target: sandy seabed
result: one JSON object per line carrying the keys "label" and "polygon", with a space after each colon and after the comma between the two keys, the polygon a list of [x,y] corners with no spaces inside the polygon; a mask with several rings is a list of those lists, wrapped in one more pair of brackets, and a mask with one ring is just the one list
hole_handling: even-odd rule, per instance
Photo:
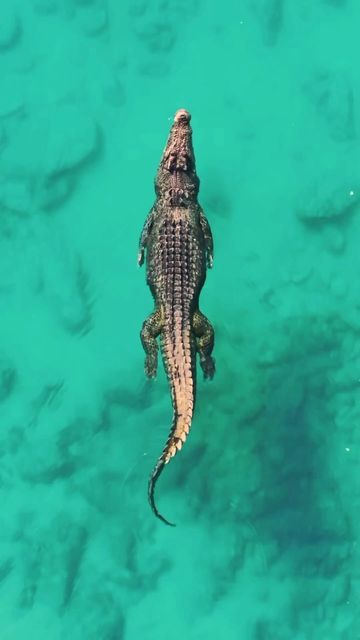
{"label": "sandy seabed", "polygon": [[[358,0],[191,0],[127,0],[2,0],[0,7],[0,365],[0,640],[355,640],[360,639],[359,480],[360,291],[359,6]],[[158,503],[163,513],[178,524],[174,530],[155,520],[147,504],[146,481],[167,437],[171,419],[170,397],[162,370],[154,383],[145,381],[139,328],[153,306],[143,271],[136,268],[137,243],[142,225],[154,199],[153,180],[174,112],[181,106],[191,111],[197,167],[201,182],[200,200],[213,229],[216,257],[202,294],[202,309],[215,325],[217,374],[211,384],[199,379],[196,412],[189,441],[158,482]]]}

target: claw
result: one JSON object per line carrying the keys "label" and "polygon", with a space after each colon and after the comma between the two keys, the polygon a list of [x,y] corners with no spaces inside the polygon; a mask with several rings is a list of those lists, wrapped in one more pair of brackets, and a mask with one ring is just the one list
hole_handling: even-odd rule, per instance
{"label": "claw", "polygon": [[137,261],[138,266],[142,266],[144,262],[144,251],[145,250],[141,249],[138,254]]}

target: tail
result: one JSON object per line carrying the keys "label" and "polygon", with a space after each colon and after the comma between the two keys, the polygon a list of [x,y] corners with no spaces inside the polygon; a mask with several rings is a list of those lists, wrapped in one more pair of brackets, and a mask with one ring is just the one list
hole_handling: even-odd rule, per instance
{"label": "tail", "polygon": [[182,447],[187,438],[190,430],[194,408],[195,396],[195,348],[191,342],[190,323],[185,323],[178,332],[175,328],[175,334],[162,336],[162,348],[165,367],[169,381],[174,411],[173,421],[169,437],[164,449],[155,466],[149,480],[148,491],[149,502],[155,516],[167,525],[176,526],[160,514],[156,506],[154,497],[155,485],[165,466]]}
{"label": "tail", "polygon": [[175,527],[176,525],[167,520],[158,510],[155,503],[154,495],[155,485],[159,477],[162,472],[165,465],[165,462],[162,457],[160,457],[151,475],[149,480],[148,491],[148,496],[150,505],[153,512],[157,518],[158,518],[167,525]]}

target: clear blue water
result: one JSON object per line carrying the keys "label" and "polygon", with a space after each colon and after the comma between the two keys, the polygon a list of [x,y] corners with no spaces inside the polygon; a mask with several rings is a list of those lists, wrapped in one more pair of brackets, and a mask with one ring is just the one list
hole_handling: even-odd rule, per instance
{"label": "clear blue water", "polygon": [[[230,1],[1,0],[0,19],[0,640],[219,640],[356,640],[360,638],[359,500],[360,262],[359,46],[360,8],[357,0],[255,0]],[[215,325],[217,374],[210,384],[199,378],[196,412],[187,445],[165,471],[157,487],[158,508],[178,526],[173,530],[155,519],[147,502],[147,478],[166,440],[171,420],[171,403],[163,370],[153,383],[145,381],[139,329],[153,307],[144,272],[136,267],[138,237],[154,198],[153,181],[174,113],[181,106],[192,112],[193,139],[201,185],[200,197],[215,237],[215,260],[202,294],[202,308]]]}

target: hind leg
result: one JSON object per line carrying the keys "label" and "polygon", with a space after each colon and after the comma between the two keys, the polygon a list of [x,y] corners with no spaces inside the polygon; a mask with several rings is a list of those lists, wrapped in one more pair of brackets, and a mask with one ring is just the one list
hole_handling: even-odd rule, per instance
{"label": "hind leg", "polygon": [[212,356],[211,356],[214,345],[214,330],[208,319],[198,310],[196,310],[193,317],[193,330],[196,337],[197,350],[200,356],[200,362],[205,378],[212,378],[215,372],[215,362]]}
{"label": "hind leg", "polygon": [[146,355],[145,362],[145,373],[148,378],[154,378],[157,372],[158,350],[157,338],[161,332],[162,326],[162,321],[160,309],[156,309],[144,322],[142,328],[140,336],[143,347]]}

